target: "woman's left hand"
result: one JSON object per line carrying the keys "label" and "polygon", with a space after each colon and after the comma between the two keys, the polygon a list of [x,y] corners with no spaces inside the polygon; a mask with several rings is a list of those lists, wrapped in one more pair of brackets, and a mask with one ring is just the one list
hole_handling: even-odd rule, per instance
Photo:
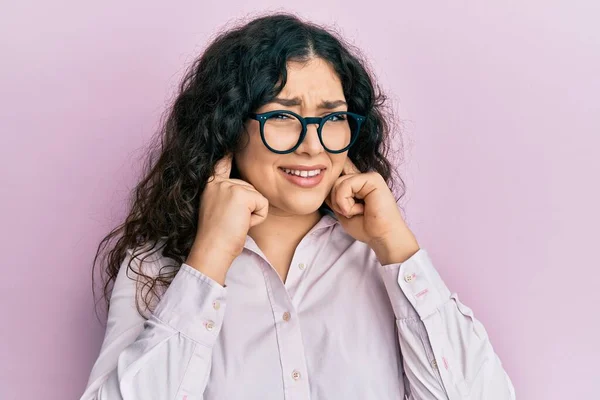
{"label": "woman's left hand", "polygon": [[341,175],[334,184],[329,195],[326,199],[326,203],[335,213],[346,232],[356,239],[369,245],[374,251],[381,265],[404,262],[420,249],[415,237],[406,224],[402,216],[392,193],[382,176],[376,172],[361,173],[348,157]]}

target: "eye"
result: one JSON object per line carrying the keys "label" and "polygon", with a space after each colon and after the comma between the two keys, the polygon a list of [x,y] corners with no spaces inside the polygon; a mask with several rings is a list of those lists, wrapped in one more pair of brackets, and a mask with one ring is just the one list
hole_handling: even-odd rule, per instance
{"label": "eye", "polygon": [[282,120],[293,118],[292,116],[284,113],[278,113],[269,117],[269,119]]}
{"label": "eye", "polygon": [[338,114],[340,115],[336,115],[330,118],[329,120],[334,121],[345,121],[347,120],[347,116],[344,114]]}

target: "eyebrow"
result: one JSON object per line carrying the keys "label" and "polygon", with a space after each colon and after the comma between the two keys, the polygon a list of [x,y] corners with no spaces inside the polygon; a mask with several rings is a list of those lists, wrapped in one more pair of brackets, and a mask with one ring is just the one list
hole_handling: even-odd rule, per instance
{"label": "eyebrow", "polygon": [[[277,103],[281,105],[290,107],[295,106],[302,105],[302,100],[297,97],[290,99],[278,98],[274,98],[271,102]],[[319,104],[318,108],[323,109],[334,109],[345,104],[347,107],[347,103],[345,101],[341,100],[330,101],[324,100]]]}

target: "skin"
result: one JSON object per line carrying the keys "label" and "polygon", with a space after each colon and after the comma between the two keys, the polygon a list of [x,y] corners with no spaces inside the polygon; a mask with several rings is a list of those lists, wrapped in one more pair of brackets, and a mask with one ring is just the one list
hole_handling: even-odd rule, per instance
{"label": "skin", "polygon": [[[261,141],[258,121],[250,119],[246,124],[248,135],[248,143],[243,150],[235,154],[236,163],[244,180],[250,183],[269,200],[268,216],[264,222],[251,228],[247,234],[253,238],[283,279],[287,276],[287,272],[294,250],[302,238],[320,218],[318,210],[341,173],[348,153],[332,154],[325,151],[318,138],[316,125],[309,125],[305,139],[295,152],[288,154],[277,154],[268,150]],[[298,105],[286,105],[287,103],[272,102],[257,109],[258,113],[281,109],[293,111],[303,116],[316,116],[321,117],[335,111],[348,111],[341,82],[330,65],[321,59],[316,58],[304,64],[292,62],[288,64],[288,79],[284,88],[277,98],[284,99],[298,99]],[[284,165],[316,165],[320,164],[325,165],[324,178],[316,188],[307,189],[296,186],[287,181],[278,168]],[[331,102],[339,100],[340,104],[332,108],[324,108],[321,103],[325,100]]]}
{"label": "skin", "polygon": [[[223,285],[228,267],[243,249],[247,234],[255,241],[284,282],[293,254],[299,242],[321,217],[318,210],[324,201],[333,209],[346,232],[356,239],[366,243],[373,249],[382,265],[404,261],[420,249],[416,239],[404,222],[393,195],[381,175],[375,172],[361,173],[352,163],[346,153],[332,154],[325,151],[318,139],[316,125],[309,125],[306,137],[297,150],[288,154],[277,154],[268,150],[261,141],[258,121],[250,119],[246,124],[247,144],[240,152],[227,156],[217,164],[215,176],[210,179],[201,199],[199,229],[187,263]],[[305,63],[288,62],[288,80],[277,100],[261,107],[257,113],[281,109],[293,111],[303,116],[323,116],[335,111],[348,111],[341,83],[331,66],[322,59],[314,58]],[[279,169],[280,165],[322,165],[326,167],[322,181],[314,188],[301,188],[287,181]],[[242,179],[231,179],[230,174],[233,157]],[[296,99],[296,104],[291,104],[284,99]]]}

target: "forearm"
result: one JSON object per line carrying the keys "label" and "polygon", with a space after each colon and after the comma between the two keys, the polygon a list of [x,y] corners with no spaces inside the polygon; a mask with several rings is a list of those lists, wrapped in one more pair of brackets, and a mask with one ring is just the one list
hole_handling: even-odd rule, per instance
{"label": "forearm", "polygon": [[186,263],[203,274],[210,278],[221,286],[225,286],[225,281],[227,272],[236,256],[231,255],[215,246],[201,240],[197,240],[194,244],[186,260]]}
{"label": "forearm", "polygon": [[369,244],[375,253],[381,265],[386,265],[400,263],[404,262],[414,255],[420,248],[415,236],[406,226],[400,226],[397,230],[386,238],[374,241]]}

